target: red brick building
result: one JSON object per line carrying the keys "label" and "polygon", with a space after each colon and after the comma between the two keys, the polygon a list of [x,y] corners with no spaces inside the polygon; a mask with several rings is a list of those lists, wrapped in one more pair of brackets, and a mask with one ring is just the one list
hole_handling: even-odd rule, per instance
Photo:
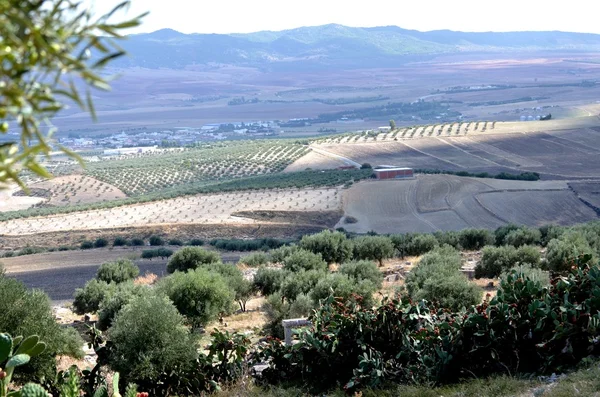
{"label": "red brick building", "polygon": [[401,179],[412,178],[414,177],[414,173],[412,168],[379,168],[373,170],[377,179]]}

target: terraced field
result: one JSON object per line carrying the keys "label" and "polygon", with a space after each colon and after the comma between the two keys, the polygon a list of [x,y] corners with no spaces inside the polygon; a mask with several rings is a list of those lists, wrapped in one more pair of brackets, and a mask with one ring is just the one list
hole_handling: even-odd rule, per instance
{"label": "terraced field", "polygon": [[599,215],[580,200],[564,181],[546,181],[530,182],[458,177],[447,175],[420,175],[413,180],[367,181],[361,182],[343,193],[345,216],[355,218],[356,223],[349,223],[343,219],[336,225],[353,232],[365,233],[372,230],[381,233],[418,232],[431,232],[439,230],[458,230],[471,227],[493,229],[511,222],[534,226],[551,223],[567,225],[597,219]]}

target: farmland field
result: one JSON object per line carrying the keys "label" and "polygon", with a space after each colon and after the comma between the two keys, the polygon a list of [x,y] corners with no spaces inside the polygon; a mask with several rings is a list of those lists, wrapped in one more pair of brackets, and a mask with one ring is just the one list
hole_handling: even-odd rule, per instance
{"label": "farmland field", "polygon": [[321,188],[319,189],[296,189],[278,190],[190,196],[180,198],[92,211],[85,211],[68,214],[62,214],[46,217],[9,220],[1,223],[2,235],[8,236],[90,229],[106,229],[143,226],[161,224],[253,224],[258,222],[253,219],[234,215],[239,211],[265,210],[278,211],[338,211],[340,204],[340,196],[338,188]]}
{"label": "farmland field", "polygon": [[411,180],[369,181],[362,182],[345,191],[343,197],[345,216],[355,218],[356,223],[349,223],[343,219],[338,226],[353,232],[364,233],[372,230],[381,233],[418,232],[431,232],[439,230],[458,230],[470,227],[493,229],[511,222],[534,226],[550,223],[566,225],[597,219],[596,213],[577,198],[564,181],[545,181],[531,182],[457,177],[448,175],[421,175]]}
{"label": "farmland field", "polygon": [[[346,157],[359,163],[367,162],[374,165],[389,165],[402,166],[420,169],[436,169],[452,171],[485,172],[494,174],[501,172],[517,173],[526,172],[537,172],[545,179],[581,179],[596,178],[600,170],[600,128],[583,128],[582,129],[550,130],[545,132],[503,133],[494,132],[447,137],[426,137],[415,139],[390,139],[386,137],[381,141],[372,140],[361,143],[321,143],[312,143],[315,147],[333,154]],[[595,121],[600,125],[600,119]]]}

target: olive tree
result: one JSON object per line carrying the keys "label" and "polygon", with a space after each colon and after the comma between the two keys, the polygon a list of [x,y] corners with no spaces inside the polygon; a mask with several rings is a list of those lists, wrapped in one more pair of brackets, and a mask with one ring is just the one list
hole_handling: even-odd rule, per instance
{"label": "olive tree", "polygon": [[333,232],[326,230],[320,233],[308,236],[304,236],[301,240],[299,246],[304,249],[312,252],[316,254],[321,254],[322,258],[329,264],[336,263],[342,263],[350,259],[352,255],[352,244],[350,240],[348,240],[345,234],[340,232]]}
{"label": "olive tree", "polygon": [[394,256],[394,246],[391,239],[389,237],[381,236],[364,236],[358,238],[353,241],[354,245],[354,258],[361,260],[374,260],[378,261],[380,267],[383,266],[383,260]]}
{"label": "olive tree", "polygon": [[[118,23],[109,21],[116,11],[129,5],[129,1],[124,1],[109,13],[99,18],[93,16],[90,10],[84,9],[82,0],[0,0],[0,111],[0,135],[18,131],[21,139],[8,141],[0,144],[0,188],[13,181],[26,188],[20,174],[24,168],[39,176],[50,177],[49,173],[39,162],[39,154],[49,155],[53,149],[50,142],[55,130],[49,121],[66,106],[66,102],[72,102],[95,118],[91,89],[109,90],[108,79],[101,74],[106,65],[125,54],[116,41],[122,39],[122,30],[140,25],[142,16]],[[65,147],[57,147],[72,157],[77,157]],[[83,91],[79,83],[85,83]]]}

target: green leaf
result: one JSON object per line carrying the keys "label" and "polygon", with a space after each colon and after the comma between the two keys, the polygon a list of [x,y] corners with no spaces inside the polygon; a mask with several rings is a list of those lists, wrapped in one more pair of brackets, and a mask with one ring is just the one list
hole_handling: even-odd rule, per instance
{"label": "green leaf", "polygon": [[3,333],[1,334],[0,335],[0,363],[4,362],[9,356],[11,352],[12,348],[12,339],[9,334]]}
{"label": "green leaf", "polygon": [[39,355],[44,352],[46,348],[46,344],[43,342],[39,342],[31,349],[27,352],[31,357],[35,357]]}
{"label": "green leaf", "polygon": [[39,337],[36,335],[32,335],[23,340],[23,341],[18,348],[15,353],[16,355],[28,353],[28,351],[34,347],[39,341]]}
{"label": "green leaf", "polygon": [[6,367],[8,369],[13,368],[27,364],[30,360],[30,356],[27,354],[19,354],[9,358],[11,359],[7,362]]}

